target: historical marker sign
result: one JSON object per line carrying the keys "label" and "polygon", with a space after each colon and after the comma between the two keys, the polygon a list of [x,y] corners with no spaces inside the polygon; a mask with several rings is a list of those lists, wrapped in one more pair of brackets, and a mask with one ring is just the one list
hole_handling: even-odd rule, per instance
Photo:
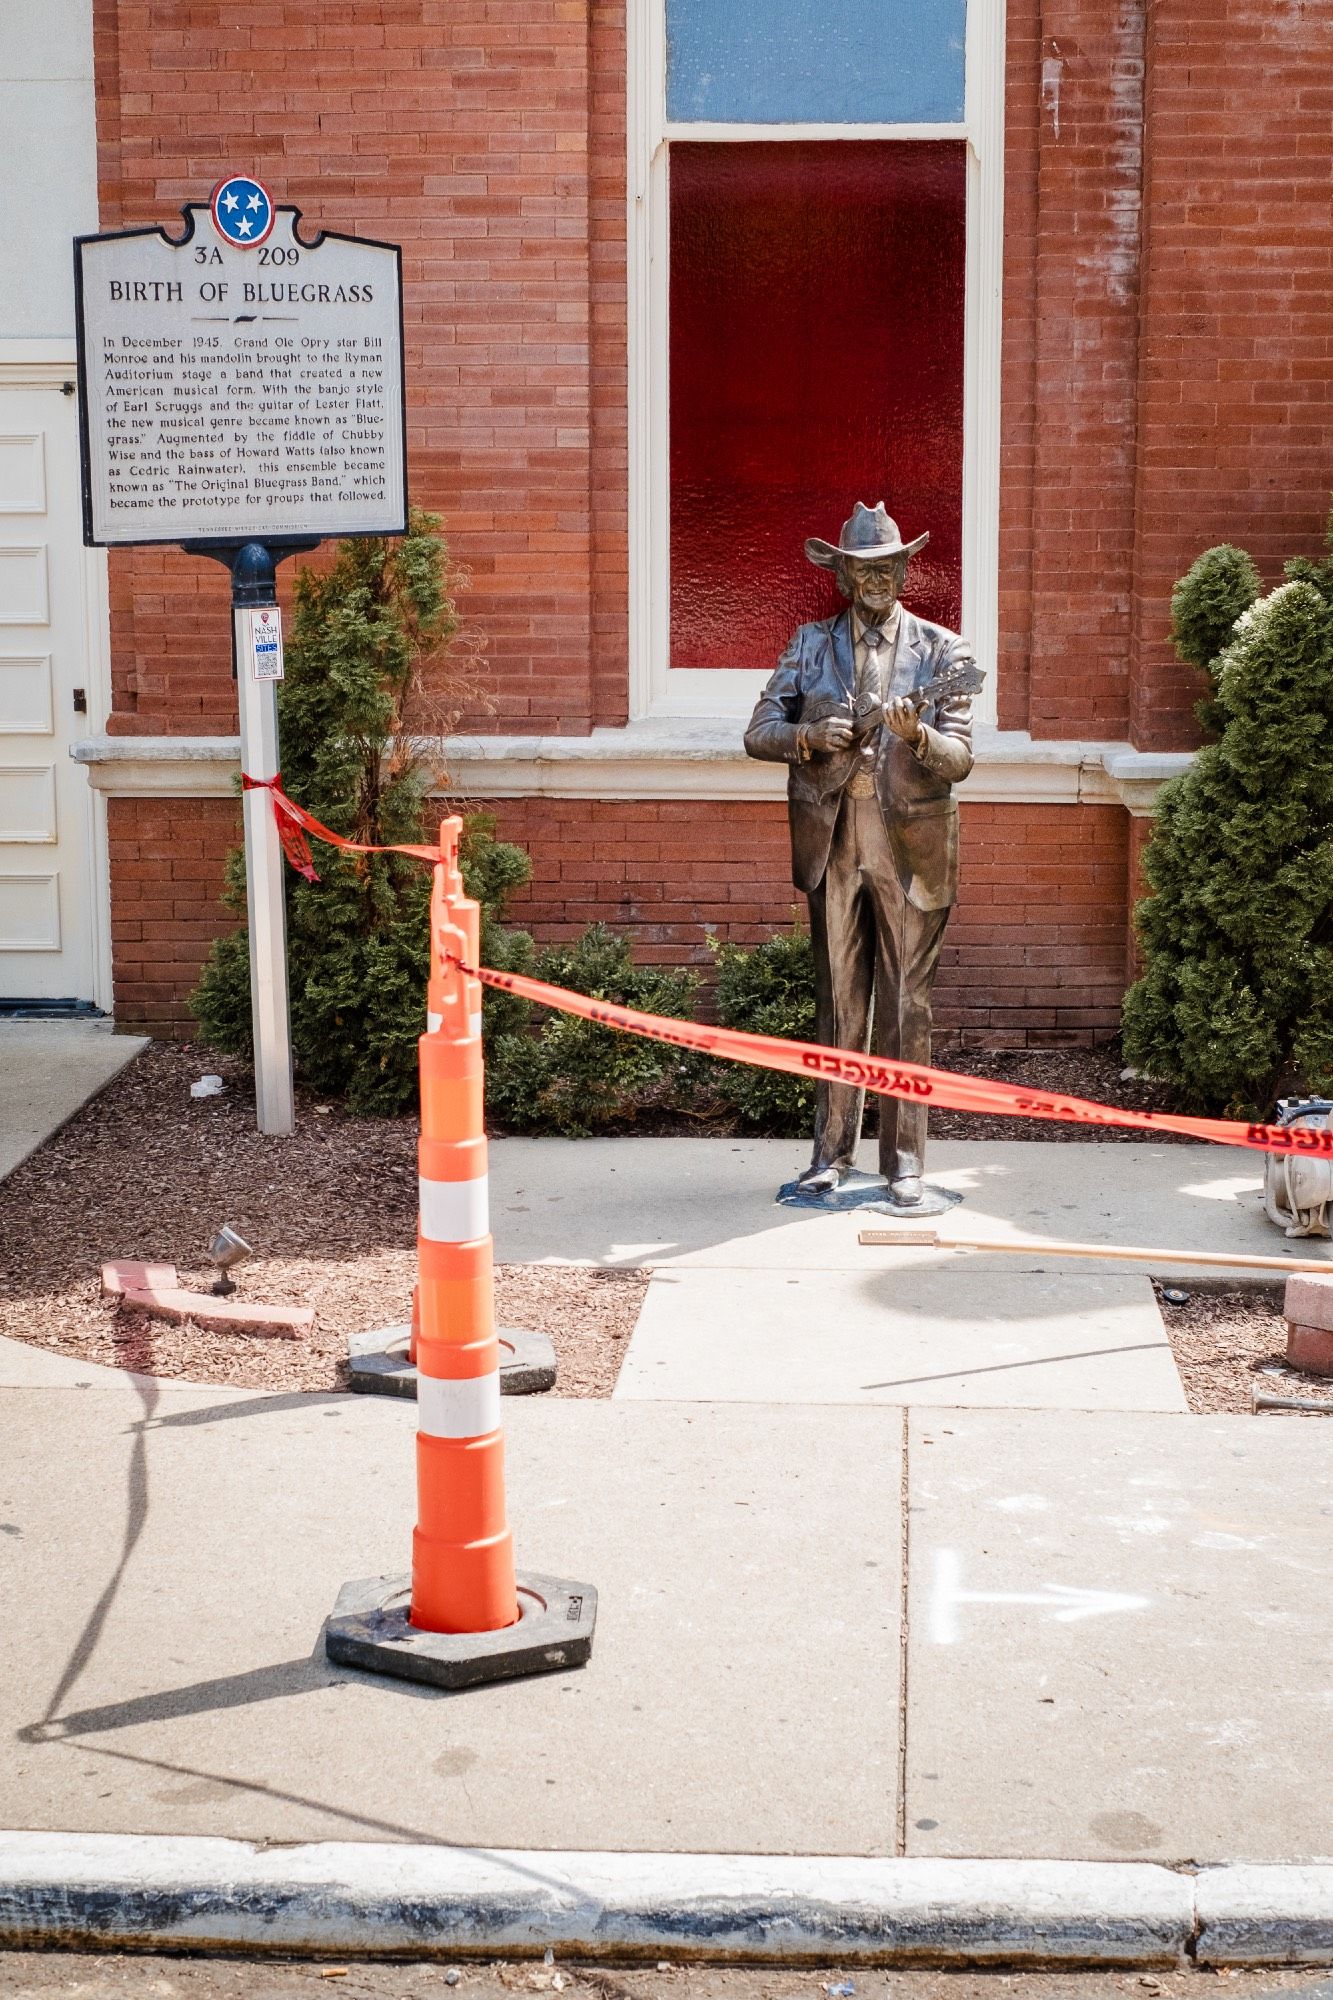
{"label": "historical marker sign", "polygon": [[306,243],[296,234],[300,210],[275,206],[260,182],[240,173],[219,184],[209,202],[187,206],[182,237],[151,229],[79,238],[75,245],[83,436],[85,541],[98,545],[285,539],[403,532],[407,515],[400,256],[396,246],[324,232]]}
{"label": "historical marker sign", "polygon": [[306,243],[296,234],[300,210],[277,206],[261,182],[243,171],[218,182],[209,202],[188,205],[180,237],[148,228],[74,240],[85,542],[95,545],[174,543],[225,562],[232,574],[233,651],[240,725],[257,1119],[261,1132],[284,1136],[294,1129],[282,856],[271,792],[279,773],[276,683],[283,675],[281,623],[273,580],[276,563],[326,537],[402,533],[407,524],[400,250],[391,245],[324,232]]}

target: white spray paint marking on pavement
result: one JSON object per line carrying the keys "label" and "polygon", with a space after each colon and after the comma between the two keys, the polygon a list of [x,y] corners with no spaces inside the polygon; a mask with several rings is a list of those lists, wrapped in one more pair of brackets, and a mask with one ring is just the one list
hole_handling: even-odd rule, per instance
{"label": "white spray paint marking on pavement", "polygon": [[936,1552],[930,1619],[932,1641],[939,1645],[957,1644],[962,1636],[958,1608],[963,1605],[1031,1605],[1046,1613],[1048,1622],[1072,1623],[1096,1616],[1147,1609],[1150,1600],[1142,1596],[1048,1582],[1040,1590],[1021,1592],[969,1590],[961,1586],[961,1558],[956,1550],[943,1549]]}

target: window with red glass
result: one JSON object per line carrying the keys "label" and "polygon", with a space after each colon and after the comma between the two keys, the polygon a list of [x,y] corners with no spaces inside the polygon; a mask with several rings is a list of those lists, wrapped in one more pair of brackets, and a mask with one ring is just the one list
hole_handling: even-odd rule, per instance
{"label": "window with red glass", "polygon": [[840,602],[828,575],[806,562],[802,543],[812,533],[833,541],[855,501],[884,501],[907,539],[930,530],[930,545],[913,561],[906,598],[913,610],[958,629],[961,591],[966,152],[963,140],[763,140],[734,143],[675,141],[669,159],[670,664],[673,669],[770,668],[796,624],[832,613]]}

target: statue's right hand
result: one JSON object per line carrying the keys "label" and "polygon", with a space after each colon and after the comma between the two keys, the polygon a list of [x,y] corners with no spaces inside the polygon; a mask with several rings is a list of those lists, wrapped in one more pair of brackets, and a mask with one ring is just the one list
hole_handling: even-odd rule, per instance
{"label": "statue's right hand", "polygon": [[854,731],[851,720],[840,715],[832,715],[808,725],[806,741],[813,752],[826,753],[844,750],[850,747],[853,741]]}

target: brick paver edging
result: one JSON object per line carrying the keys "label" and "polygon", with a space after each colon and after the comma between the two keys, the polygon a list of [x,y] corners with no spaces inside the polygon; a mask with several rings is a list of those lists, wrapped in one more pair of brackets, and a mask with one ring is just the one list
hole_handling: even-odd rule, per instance
{"label": "brick paver edging", "polygon": [[1333,1865],[1231,1865],[1186,1873],[1147,1863],[475,1851],[393,1844],[323,1843],[264,1849],[229,1839],[0,1832],[0,1946],[83,1945],[458,1957],[471,1954],[661,1957],[831,1963],[1170,1965],[1186,1962],[1245,1965],[1323,1963],[1333,1959]]}

